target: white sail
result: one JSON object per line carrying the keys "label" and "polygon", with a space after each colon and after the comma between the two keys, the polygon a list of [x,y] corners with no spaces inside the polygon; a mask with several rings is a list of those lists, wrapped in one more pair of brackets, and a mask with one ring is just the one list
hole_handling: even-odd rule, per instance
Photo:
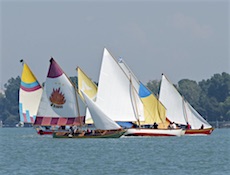
{"label": "white sail", "polygon": [[41,86],[32,72],[29,67],[26,63],[23,63],[23,69],[21,77],[21,81],[19,93],[19,106],[20,122],[25,123],[34,123],[35,119],[37,113],[40,100],[42,95],[42,91],[43,91]]}
{"label": "white sail", "polygon": [[185,105],[185,110],[187,111],[187,115],[188,123],[191,125],[192,129],[199,129],[203,123],[204,129],[207,128],[211,128],[212,126],[197,112],[186,100]]}
{"label": "white sail", "polygon": [[[78,115],[78,112],[76,106],[76,99],[75,90],[72,85],[64,74],[57,78],[51,78],[47,77],[46,82],[44,88],[44,92],[42,96],[42,101],[39,108],[38,115],[42,115],[55,117],[59,117],[63,116],[68,117],[74,117]],[[54,93],[58,95],[58,99],[61,99],[60,102],[55,102],[52,98],[52,94],[54,94]]]}
{"label": "white sail", "polygon": [[179,93],[173,85],[168,81],[164,75],[162,75],[161,84],[160,88],[159,99],[163,104],[166,108],[166,115],[169,120],[176,123],[186,125],[186,121],[184,113],[184,107],[183,109],[184,104],[182,96]]}
{"label": "white sail", "polygon": [[212,126],[208,124],[208,122],[204,120],[200,114],[186,101],[184,99],[177,90],[168,80],[163,74],[162,77],[160,91],[159,100],[163,103],[167,110],[166,111],[166,115],[168,119],[172,122],[174,122],[180,124],[187,125],[187,122],[191,125],[192,129],[199,129],[203,123],[204,127],[205,128],[209,128]]}
{"label": "white sail", "polygon": [[44,89],[39,107],[35,124],[38,125],[73,125],[76,121],[77,117],[83,117],[85,114],[84,103],[80,101],[80,100],[77,96],[75,87],[72,84],[69,79],[64,73],[57,63],[52,58],[50,61],[50,66],[48,74],[45,82]]}
{"label": "white sail", "polygon": [[142,108],[138,111],[138,115],[135,108],[134,99],[132,89],[132,85],[130,81],[130,79],[125,73],[119,65],[106,49],[104,49],[103,57],[101,67],[99,81],[97,97],[96,102],[98,106],[102,109],[105,114],[115,121],[137,121],[138,116],[140,121],[144,120],[143,109],[143,105]]}
{"label": "white sail", "polygon": [[84,97],[86,103],[91,114],[94,124],[97,129],[106,130],[112,130],[121,129],[121,127],[115,122],[108,117],[106,115],[99,107],[96,103],[89,98],[83,91],[82,94]]}

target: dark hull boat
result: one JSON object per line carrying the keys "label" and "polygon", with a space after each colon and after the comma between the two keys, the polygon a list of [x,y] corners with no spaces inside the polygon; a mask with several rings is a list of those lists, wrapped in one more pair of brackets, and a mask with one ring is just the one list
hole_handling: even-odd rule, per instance
{"label": "dark hull boat", "polygon": [[78,139],[91,138],[120,138],[125,132],[125,130],[95,130],[95,132],[89,132],[91,133],[84,132],[71,134],[70,132],[62,132],[57,131],[53,132],[53,138],[74,138]]}

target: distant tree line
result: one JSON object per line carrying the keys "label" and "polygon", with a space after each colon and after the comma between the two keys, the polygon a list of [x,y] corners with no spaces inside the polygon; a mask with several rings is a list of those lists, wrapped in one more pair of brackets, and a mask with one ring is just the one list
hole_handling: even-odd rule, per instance
{"label": "distant tree line", "polygon": [[0,93],[0,119],[3,123],[4,125],[15,126],[15,124],[19,122],[19,96],[20,80],[21,82],[19,75],[18,77],[9,79],[7,83],[4,86],[5,90],[4,92],[5,94]]}
{"label": "distant tree line", "polygon": [[[209,121],[230,121],[230,75],[224,72],[221,74],[215,74],[209,79],[201,81],[197,83],[196,81],[187,79],[183,79],[178,82],[178,85],[174,85],[178,90],[184,97],[204,118]],[[4,86],[5,90],[5,94],[0,93],[0,120],[3,121],[4,125],[15,126],[19,121],[19,98],[20,78],[19,76],[15,78],[10,78]],[[157,97],[159,93],[160,81],[156,80],[152,80],[147,83],[147,86]],[[70,77],[73,83],[77,85],[77,77]]]}

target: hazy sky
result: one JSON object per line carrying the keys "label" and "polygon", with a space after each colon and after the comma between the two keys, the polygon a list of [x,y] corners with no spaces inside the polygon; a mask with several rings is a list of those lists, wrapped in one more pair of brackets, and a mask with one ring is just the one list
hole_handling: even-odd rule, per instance
{"label": "hazy sky", "polygon": [[229,14],[230,4],[228,0],[216,1],[197,0],[193,1],[171,0],[147,0],[138,0],[134,1],[128,0],[113,1],[97,0],[82,0],[62,1],[44,0],[23,1],[1,0],[1,16],[0,75],[0,86],[6,83],[8,79],[21,75],[22,67],[18,60],[24,59],[40,82],[44,82],[47,75],[50,57],[52,56],[69,76],[76,76],[76,67],[79,66],[90,77],[95,81],[98,81],[99,72],[102,56],[103,48],[106,47],[115,58],[122,57],[142,83],[146,83],[150,80],[161,79],[161,73],[165,73],[168,78],[174,83],[185,78],[198,81],[210,78],[213,74],[225,72],[230,73],[230,55]]}

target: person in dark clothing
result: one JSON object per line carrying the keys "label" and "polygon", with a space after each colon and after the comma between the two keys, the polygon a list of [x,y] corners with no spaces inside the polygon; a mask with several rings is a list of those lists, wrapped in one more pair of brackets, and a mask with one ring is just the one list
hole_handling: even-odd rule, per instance
{"label": "person in dark clothing", "polygon": [[200,129],[204,129],[204,125],[202,124],[200,128]]}
{"label": "person in dark clothing", "polygon": [[158,124],[155,122],[154,121],[153,127],[154,129],[158,129]]}
{"label": "person in dark clothing", "polygon": [[74,135],[74,130],[72,126],[70,126],[70,134]]}

